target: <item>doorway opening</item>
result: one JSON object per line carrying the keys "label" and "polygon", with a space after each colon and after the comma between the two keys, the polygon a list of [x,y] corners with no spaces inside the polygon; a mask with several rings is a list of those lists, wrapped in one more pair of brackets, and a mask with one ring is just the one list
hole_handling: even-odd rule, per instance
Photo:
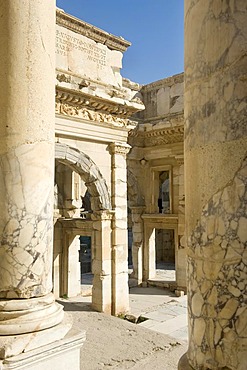
{"label": "doorway opening", "polygon": [[156,258],[155,260],[156,274],[155,279],[160,280],[167,282],[176,281],[175,274],[175,244],[174,229],[155,229],[155,254]]}
{"label": "doorway opening", "polygon": [[80,265],[80,276],[81,290],[81,294],[84,296],[91,296],[92,294],[93,275],[92,270],[92,256],[91,241],[91,237],[89,236],[84,236],[82,235],[79,237],[80,241],[79,259]]}
{"label": "doorway opening", "polygon": [[158,203],[159,213],[164,214],[170,213],[171,212],[170,195],[170,174],[168,170],[167,170],[159,173],[159,192]]}

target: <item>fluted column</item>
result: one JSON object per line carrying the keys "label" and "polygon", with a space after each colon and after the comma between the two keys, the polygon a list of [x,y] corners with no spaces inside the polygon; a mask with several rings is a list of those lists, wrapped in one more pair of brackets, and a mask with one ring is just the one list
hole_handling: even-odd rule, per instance
{"label": "fluted column", "polygon": [[55,0],[0,0],[0,161],[0,325],[0,335],[17,334],[42,330],[53,326],[61,322],[63,315],[62,306],[55,304],[52,292],[53,195],[54,176],[54,90],[55,55],[54,51],[55,27]]}
{"label": "fluted column", "polygon": [[111,155],[112,185],[112,207],[114,211],[112,226],[112,314],[116,315],[120,313],[127,312],[129,309],[128,273],[128,249],[127,226],[127,180],[126,157],[131,147],[125,143],[113,143],[109,145],[109,151]]}
{"label": "fluted column", "polygon": [[246,100],[247,84],[247,12],[245,0],[222,1],[223,0],[203,1],[185,0],[185,170],[186,230],[188,250],[188,291],[189,313],[189,348],[187,354],[180,363],[180,369],[192,368],[197,370],[218,369],[246,370],[246,343],[247,339],[246,322],[247,313],[246,304],[246,274],[247,256],[246,252],[247,234],[247,206],[246,202],[247,190],[247,104]]}

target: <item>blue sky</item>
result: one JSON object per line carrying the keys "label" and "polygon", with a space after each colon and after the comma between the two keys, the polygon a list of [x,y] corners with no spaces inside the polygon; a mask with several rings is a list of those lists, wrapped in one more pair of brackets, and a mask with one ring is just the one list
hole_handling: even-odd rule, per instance
{"label": "blue sky", "polygon": [[122,75],[127,78],[138,83],[145,84],[182,72],[183,70],[183,0],[57,0],[57,6],[63,9],[67,12],[114,35],[121,36],[132,43],[124,54],[123,63]]}

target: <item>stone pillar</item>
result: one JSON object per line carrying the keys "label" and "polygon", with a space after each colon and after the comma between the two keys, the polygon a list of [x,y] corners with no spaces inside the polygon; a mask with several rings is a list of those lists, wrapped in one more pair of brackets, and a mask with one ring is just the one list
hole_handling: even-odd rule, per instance
{"label": "stone pillar", "polygon": [[0,234],[1,241],[0,258],[0,335],[9,335],[37,331],[54,326],[62,321],[63,311],[60,305],[56,304],[51,293],[52,285],[53,206],[54,176],[54,58],[55,1],[35,0],[7,1],[1,0],[0,5],[0,59],[1,63],[0,76],[1,87],[0,92]]}
{"label": "stone pillar", "polygon": [[132,223],[133,240],[132,249],[133,272],[131,276],[131,278],[135,279],[136,281],[136,285],[142,284],[143,278],[143,225],[143,221],[141,217],[141,216],[145,209],[146,208],[141,206],[137,206],[135,207],[131,207]]}
{"label": "stone pillar", "polygon": [[147,283],[147,280],[155,278],[156,274],[156,261],[155,240],[155,228],[149,226],[145,224],[145,219],[144,221],[144,250],[143,255],[144,259],[143,264],[143,281]]}
{"label": "stone pillar", "polygon": [[111,314],[112,304],[112,296],[111,289],[112,281],[112,265],[111,235],[111,231],[112,213],[109,211],[95,211],[92,215],[94,233],[92,243],[92,253],[93,257],[92,264],[92,271],[94,275],[93,281],[92,298],[92,307],[97,311]]}
{"label": "stone pillar", "polygon": [[185,238],[184,234],[185,222],[185,205],[184,182],[184,159],[182,155],[180,158],[176,157],[176,159],[179,165],[179,194],[178,217],[178,248],[176,258],[176,274],[177,290],[181,290],[186,291],[186,257]]}
{"label": "stone pillar", "polygon": [[113,217],[112,254],[112,314],[115,315],[129,311],[129,300],[128,277],[128,249],[127,226],[127,180],[126,157],[131,147],[125,143],[113,143],[109,145],[109,150],[112,160],[111,164],[112,172],[112,207],[115,212]]}
{"label": "stone pillar", "polygon": [[180,363],[180,369],[192,368],[197,369],[221,369],[242,370],[246,369],[246,352],[247,334],[246,327],[247,311],[246,306],[247,224],[246,193],[247,183],[247,105],[246,101],[247,83],[247,41],[246,0],[224,1],[185,0],[185,181],[186,203],[186,232],[188,248],[188,291],[189,313],[189,348],[187,354]]}

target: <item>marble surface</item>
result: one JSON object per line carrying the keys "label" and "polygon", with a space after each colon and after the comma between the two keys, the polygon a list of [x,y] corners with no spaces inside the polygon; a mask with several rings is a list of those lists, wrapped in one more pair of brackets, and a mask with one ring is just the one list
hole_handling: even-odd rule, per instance
{"label": "marble surface", "polygon": [[234,370],[246,370],[246,307],[247,257],[246,253],[247,231],[246,207],[247,181],[247,159],[246,155],[247,141],[246,118],[246,72],[247,29],[246,16],[246,0],[222,1],[185,0],[185,7],[185,163],[186,213],[185,217],[188,251],[189,349],[187,354],[190,366],[196,369],[215,369],[224,368]]}

